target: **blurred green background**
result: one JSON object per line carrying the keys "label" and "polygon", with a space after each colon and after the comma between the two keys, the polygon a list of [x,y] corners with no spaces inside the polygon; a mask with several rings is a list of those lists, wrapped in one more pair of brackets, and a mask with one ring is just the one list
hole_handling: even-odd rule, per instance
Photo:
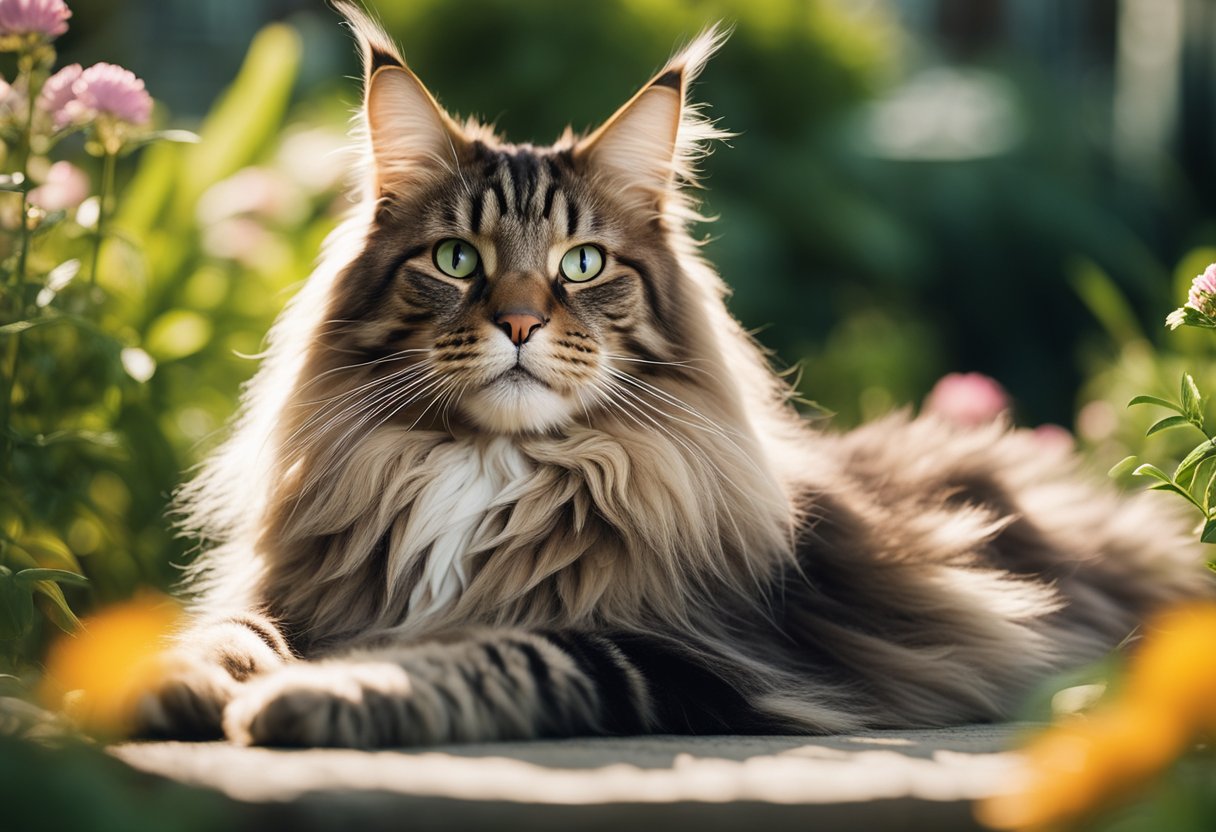
{"label": "blurred green background", "polygon": [[[377,10],[416,71],[450,110],[483,115],[514,141],[549,141],[566,125],[590,128],[626,99],[680,42],[717,19],[735,26],[733,36],[705,73],[695,93],[737,137],[706,161],[707,210],[721,219],[697,231],[733,290],[732,309],[786,367],[798,365],[800,392],[836,413],[842,428],[919,399],[946,372],[979,370],[1007,386],[1022,424],[1058,423],[1074,430],[1099,469],[1129,452],[1164,458],[1180,450],[1172,433],[1139,439],[1154,414],[1123,411],[1132,394],[1170,392],[1184,367],[1208,384],[1211,348],[1200,333],[1166,333],[1160,324],[1193,276],[1216,257],[1214,5],[1206,0],[805,0],[385,0]],[[271,320],[304,277],[347,202],[345,134],[358,94],[356,54],[336,15],[319,0],[72,0],[71,30],[60,40],[60,63],[112,61],[135,70],[158,100],[157,124],[199,131],[199,145],[155,144],[122,162],[116,230],[103,261],[105,341],[51,327],[24,336],[14,426],[36,436],[91,429],[104,442],[35,444],[14,456],[15,484],[30,507],[13,522],[34,562],[85,572],[93,587],[68,590],[74,608],[123,597],[140,585],[168,586],[193,544],[174,536],[163,516],[170,492],[222,430]],[[44,272],[78,241],[66,233],[41,245]],[[78,139],[55,152],[95,171]]]}

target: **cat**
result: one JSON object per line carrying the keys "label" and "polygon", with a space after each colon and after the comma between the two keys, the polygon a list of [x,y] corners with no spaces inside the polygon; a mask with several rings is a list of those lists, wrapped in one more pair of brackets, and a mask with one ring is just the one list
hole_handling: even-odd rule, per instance
{"label": "cat", "polygon": [[723,133],[688,102],[688,88],[724,37],[714,27],[697,37],[598,129],[542,147],[508,144],[476,121],[458,122],[443,110],[363,8],[338,2],[364,53],[365,196],[328,243],[319,266],[273,327],[267,357],[247,389],[230,437],[180,495],[186,527],[209,543],[189,577],[192,621],[176,638],[163,679],[136,702],[138,733],[273,745],[375,747],[585,735],[659,733],[819,733],[1007,719],[1031,687],[1049,674],[1099,657],[1126,638],[1155,607],[1211,592],[1201,555],[1185,524],[1151,495],[1125,497],[1082,476],[1072,455],[1045,450],[1030,433],[1001,422],[971,430],[900,412],[845,434],[815,430],[795,413],[789,389],[726,308],[724,285],[691,239],[697,162]]}

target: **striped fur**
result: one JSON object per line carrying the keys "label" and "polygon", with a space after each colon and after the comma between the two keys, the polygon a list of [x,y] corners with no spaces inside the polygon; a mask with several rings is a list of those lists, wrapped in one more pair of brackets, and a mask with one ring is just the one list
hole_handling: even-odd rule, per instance
{"label": "striped fur", "polygon": [[[1159,605],[1212,591],[1186,526],[1151,494],[1127,500],[1088,480],[1070,455],[1044,453],[1031,434],[999,424],[973,431],[900,414],[845,435],[815,432],[799,419],[761,351],[727,313],[721,280],[699,256],[687,228],[697,211],[687,189],[708,140],[723,135],[686,103],[687,88],[721,38],[712,30],[675,57],[599,130],[542,147],[507,144],[482,126],[448,116],[363,11],[341,3],[365,49],[364,200],[327,246],[322,263],[274,326],[268,357],[248,389],[231,437],[180,496],[187,527],[209,547],[190,576],[196,619],[179,637],[172,672],[138,704],[142,732],[177,736],[226,736],[238,742],[359,747],[586,734],[845,731],[866,727],[939,725],[1006,717],[1036,681],[1120,644]],[[603,254],[604,272],[582,283],[560,273],[563,253],[590,244]],[[480,257],[475,270],[455,278],[438,261],[440,243],[453,237]],[[531,321],[524,341],[500,317]]]}

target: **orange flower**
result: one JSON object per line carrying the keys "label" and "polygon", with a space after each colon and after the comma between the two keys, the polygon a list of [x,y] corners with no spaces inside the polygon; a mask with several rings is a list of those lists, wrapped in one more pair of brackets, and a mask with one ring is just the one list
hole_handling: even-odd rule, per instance
{"label": "orange flower", "polygon": [[1202,604],[1178,608],[1153,621],[1147,637],[1130,662],[1125,689],[1119,700],[1081,716],[1070,716],[1030,741],[1023,751],[1024,761],[1019,782],[1011,792],[986,799],[976,805],[976,816],[982,824],[998,829],[1038,830],[1058,827],[1075,821],[1128,795],[1167,768],[1201,734],[1216,726],[1216,604]]}
{"label": "orange flower", "polygon": [[79,634],[62,637],[52,648],[48,657],[43,688],[44,701],[51,707],[64,706],[83,729],[101,736],[123,736],[129,728],[136,693],[150,686],[160,673],[164,638],[178,622],[179,611],[175,603],[162,596],[148,594],[108,608],[84,620]]}
{"label": "orange flower", "polygon": [[1173,610],[1157,618],[1152,624],[1149,636],[1132,658],[1126,690],[1126,698],[1142,701],[1145,705],[1168,711],[1197,730],[1209,730],[1216,727],[1216,604],[1191,604]]}
{"label": "orange flower", "polygon": [[1168,765],[1185,746],[1188,736],[1181,723],[1155,711],[1119,706],[1106,708],[1087,716],[1075,716],[1038,736],[1023,750],[1024,762],[1020,781],[1014,791],[986,799],[976,806],[976,814],[981,823],[996,829],[1042,830],[1080,817],[1097,807],[1127,794]]}

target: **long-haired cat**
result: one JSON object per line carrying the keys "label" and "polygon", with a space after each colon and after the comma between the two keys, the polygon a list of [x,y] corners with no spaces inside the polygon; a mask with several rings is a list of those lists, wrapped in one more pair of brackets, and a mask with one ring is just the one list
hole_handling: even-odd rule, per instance
{"label": "long-haired cat", "polygon": [[878,726],[926,726],[1005,718],[1036,679],[1098,656],[1128,636],[1153,606],[1209,591],[1199,553],[1179,521],[1147,497],[1125,499],[1080,478],[1069,455],[1046,452],[1029,434],[999,425],[972,431],[898,414],[845,435],[818,433],[799,419],[763,354],[725,309],[723,284],[689,237],[695,162],[720,133],[687,102],[688,87],[722,39],[713,30],[695,39],[598,130],[544,147],[508,144],[481,125],[449,117],[362,10],[341,2],[365,55],[366,197],[328,244],[322,263],[272,329],[268,358],[248,388],[231,436],[182,495],[188,526],[211,544],[192,577],[196,615],[177,641],[171,673],[138,703],[143,734],[227,737],[245,743],[369,747],[472,740],[654,732],[831,732]]}

